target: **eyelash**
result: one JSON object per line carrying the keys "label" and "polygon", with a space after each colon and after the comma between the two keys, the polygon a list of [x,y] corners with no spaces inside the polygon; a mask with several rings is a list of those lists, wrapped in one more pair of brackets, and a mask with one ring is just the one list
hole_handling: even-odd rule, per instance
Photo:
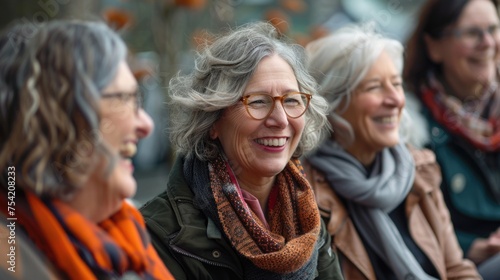
{"label": "eyelash", "polygon": [[[372,91],[377,89],[383,86],[381,85],[372,85],[374,86],[370,86],[366,88],[366,91]],[[399,81],[395,82],[392,82],[392,85],[395,87],[402,87],[403,83]]]}

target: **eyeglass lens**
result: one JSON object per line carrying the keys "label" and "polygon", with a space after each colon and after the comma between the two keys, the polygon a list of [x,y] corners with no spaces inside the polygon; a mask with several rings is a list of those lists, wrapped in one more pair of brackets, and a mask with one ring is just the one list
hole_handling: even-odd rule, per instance
{"label": "eyeglass lens", "polygon": [[297,118],[301,116],[306,110],[308,106],[309,100],[309,96],[303,93],[293,92],[294,93],[289,93],[282,96],[274,97],[267,94],[253,94],[249,95],[244,98],[244,103],[247,108],[248,113],[255,119],[262,119],[268,116],[272,111],[275,107],[275,101],[279,100],[283,107],[287,115],[292,118]]}

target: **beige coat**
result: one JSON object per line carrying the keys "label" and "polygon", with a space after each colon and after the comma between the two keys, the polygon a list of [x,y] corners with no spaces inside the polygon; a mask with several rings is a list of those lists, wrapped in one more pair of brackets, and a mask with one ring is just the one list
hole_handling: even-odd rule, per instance
{"label": "beige coat", "polygon": [[[411,236],[437,269],[441,279],[481,279],[473,263],[463,257],[463,253],[458,244],[449,215],[439,187],[441,180],[440,169],[435,159],[435,155],[429,150],[412,151],[416,166],[416,172],[414,185],[407,198],[405,207]],[[315,192],[321,214],[329,220],[327,227],[329,232],[332,236],[332,247],[343,255],[341,265],[345,279],[376,279],[374,271],[361,239],[345,207],[337,195],[332,189],[321,172],[313,168],[308,162],[304,160],[304,168],[308,178]]]}

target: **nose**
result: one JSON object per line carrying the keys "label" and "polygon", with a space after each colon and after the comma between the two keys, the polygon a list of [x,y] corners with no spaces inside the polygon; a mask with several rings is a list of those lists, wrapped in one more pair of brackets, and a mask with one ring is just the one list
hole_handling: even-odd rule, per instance
{"label": "nose", "polygon": [[494,35],[491,33],[485,30],[483,30],[480,37],[479,41],[479,45],[482,46],[489,47],[493,46],[498,43],[498,39],[495,39]]}
{"label": "nose", "polygon": [[141,108],[138,113],[137,116],[137,127],[136,131],[139,138],[144,138],[150,135],[154,129],[154,123],[148,113]]}
{"label": "nose", "polygon": [[386,91],[385,97],[384,100],[384,104],[388,106],[402,108],[405,104],[405,98],[404,91],[399,86],[395,86],[391,84]]}
{"label": "nose", "polygon": [[275,102],[274,106],[270,115],[266,118],[265,122],[267,126],[272,126],[281,128],[285,128],[288,124],[288,117],[281,102]]}

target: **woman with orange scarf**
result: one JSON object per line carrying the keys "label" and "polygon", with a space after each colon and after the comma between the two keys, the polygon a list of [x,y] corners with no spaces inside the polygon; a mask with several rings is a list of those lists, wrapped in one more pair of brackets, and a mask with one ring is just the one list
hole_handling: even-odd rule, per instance
{"label": "woman with orange scarf", "polygon": [[[2,137],[0,151],[0,234],[1,253],[8,256],[7,262],[2,261],[0,279],[158,279],[173,279],[151,245],[141,214],[125,200],[134,195],[136,188],[131,157],[135,154],[138,141],[150,134],[153,128],[152,120],[141,107],[137,83],[125,61],[126,47],[118,35],[101,22],[57,21],[42,26],[29,37],[29,41],[10,40],[2,45],[2,55],[12,51],[13,62],[0,64],[2,96],[0,100]],[[16,42],[22,44],[24,48],[19,48]]]}

